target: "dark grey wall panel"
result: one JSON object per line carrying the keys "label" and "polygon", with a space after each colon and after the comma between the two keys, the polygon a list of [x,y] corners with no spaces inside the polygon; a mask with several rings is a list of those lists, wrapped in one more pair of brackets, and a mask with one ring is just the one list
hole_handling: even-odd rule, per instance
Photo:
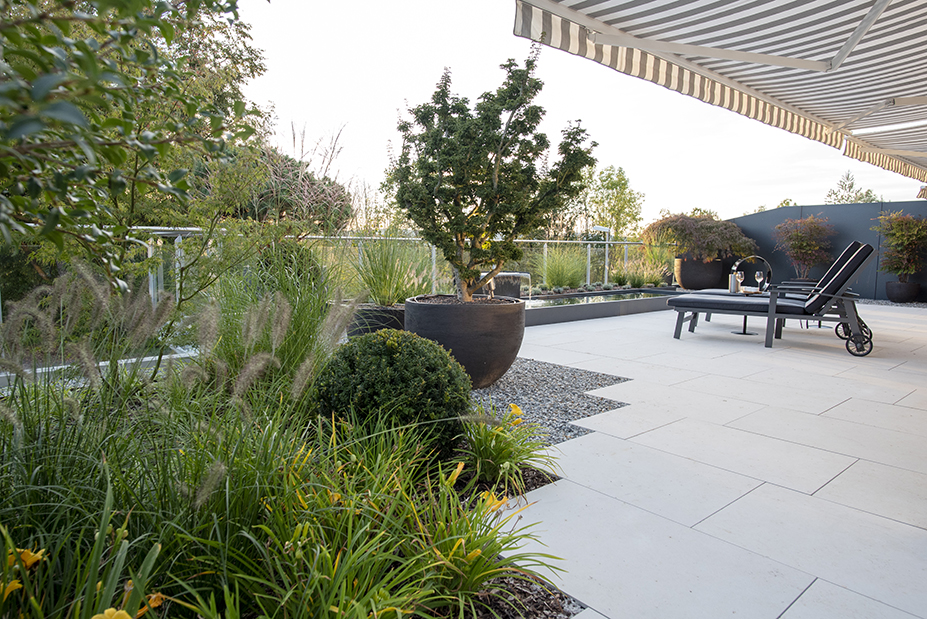
{"label": "dark grey wall panel", "polygon": [[[758,243],[760,255],[770,262],[773,272],[773,282],[779,282],[796,276],[794,269],[783,252],[775,250],[774,228],[787,219],[798,219],[813,215],[817,217],[826,217],[837,233],[832,238],[832,252],[836,257],[853,239],[868,243],[880,251],[880,235],[870,229],[876,224],[876,218],[883,212],[899,211],[927,218],[927,201],[782,207],[732,219],[744,232]],[[851,288],[865,298],[885,299],[885,282],[898,279],[895,275],[878,271],[878,260],[874,260]],[[927,301],[927,274],[923,271],[909,279],[921,283],[920,301]],[[813,269],[810,276],[816,278],[822,275],[827,266],[820,266]]]}

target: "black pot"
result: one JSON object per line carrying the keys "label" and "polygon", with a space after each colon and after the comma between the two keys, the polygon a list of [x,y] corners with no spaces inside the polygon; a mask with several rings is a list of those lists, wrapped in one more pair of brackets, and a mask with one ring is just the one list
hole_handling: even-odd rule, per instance
{"label": "black pot", "polygon": [[404,326],[405,309],[403,305],[383,306],[369,304],[362,304],[357,307],[347,330],[347,336],[352,337],[377,331],[385,328],[403,330]]}
{"label": "black pot", "polygon": [[462,365],[469,375],[474,389],[488,387],[504,375],[516,358],[523,339],[525,322],[525,303],[520,300],[502,297],[511,303],[445,303],[427,302],[432,295],[409,298],[405,303],[406,312],[405,329],[439,343]]}
{"label": "black pot", "polygon": [[726,284],[721,285],[722,264],[718,259],[707,263],[697,259],[676,257],[674,264],[674,268],[676,281],[682,288],[690,290],[698,290],[712,288],[726,288]]}
{"label": "black pot", "polygon": [[909,303],[915,300],[918,295],[920,287],[919,282],[904,282],[894,281],[892,282],[886,282],[886,295],[889,300],[896,303]]}

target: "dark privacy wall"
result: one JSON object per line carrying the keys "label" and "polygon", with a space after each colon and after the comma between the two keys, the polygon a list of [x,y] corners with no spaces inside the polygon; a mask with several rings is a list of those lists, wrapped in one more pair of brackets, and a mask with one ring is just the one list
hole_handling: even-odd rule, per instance
{"label": "dark privacy wall", "polygon": [[[732,219],[746,235],[754,239],[759,246],[758,254],[770,263],[773,273],[772,281],[777,283],[796,276],[794,269],[783,252],[774,250],[776,243],[773,237],[775,226],[787,219],[800,219],[810,215],[826,217],[835,230],[835,235],[831,239],[833,256],[838,255],[853,239],[869,244],[880,251],[880,235],[869,229],[877,223],[875,219],[883,212],[899,211],[927,218],[927,201],[902,202],[783,207]],[[853,291],[865,298],[885,299],[885,282],[898,279],[895,275],[878,271],[878,257],[869,266],[852,286]],[[923,271],[909,278],[922,284],[918,301],[927,301],[927,273]],[[827,265],[815,267],[809,276],[816,279],[822,275]]]}

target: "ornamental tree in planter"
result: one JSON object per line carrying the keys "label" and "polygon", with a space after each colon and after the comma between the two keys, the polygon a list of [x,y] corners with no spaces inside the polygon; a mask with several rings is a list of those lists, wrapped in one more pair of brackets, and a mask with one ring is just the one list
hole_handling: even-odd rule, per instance
{"label": "ornamental tree in planter", "polygon": [[886,282],[886,292],[889,300],[896,302],[909,302],[915,299],[919,291],[919,283],[908,281],[909,277],[921,271],[924,263],[924,253],[927,248],[927,220],[899,211],[884,213],[877,218],[879,224],[871,229],[882,236],[882,253],[879,270],[897,275],[898,282]]}
{"label": "ornamental tree in planter", "polygon": [[829,237],[834,236],[835,230],[826,217],[815,218],[813,214],[801,219],[787,219],[775,227],[774,237],[777,243],[775,249],[783,251],[787,256],[795,269],[798,278],[806,280],[810,271],[815,265],[828,262],[833,258],[829,251],[831,244]]}
{"label": "ornamental tree in planter", "polygon": [[[690,289],[710,288],[719,285],[721,277],[721,265],[719,259],[736,255],[747,256],[756,252],[757,248],[756,242],[746,236],[738,226],[730,221],[719,220],[714,214],[695,211],[691,215],[665,213],[662,218],[648,225],[642,232],[642,239],[647,243],[654,243],[658,240],[675,243],[677,255],[675,262],[676,278],[678,283],[685,288]],[[691,271],[692,266],[700,268],[695,272]]]}
{"label": "ornamental tree in planter", "polygon": [[[450,321],[429,318],[426,326],[417,316],[423,301],[438,301],[440,305],[460,304],[473,305],[474,294],[502,269],[506,260],[521,258],[522,252],[514,242],[517,237],[543,225],[545,220],[583,190],[582,170],[595,163],[585,131],[577,124],[566,127],[558,148],[559,160],[548,168],[544,159],[550,145],[546,135],[537,130],[545,111],[533,102],[543,85],[534,75],[538,52],[536,46],[522,68],[513,59],[500,66],[507,76],[498,90],[484,93],[472,109],[468,100],[451,93],[450,71],[444,73],[430,101],[408,110],[412,119],[400,121],[398,128],[403,138],[402,148],[388,175],[387,184],[394,191],[397,204],[420,230],[422,237],[437,248],[452,267],[457,299],[418,298],[406,302],[406,328],[436,340],[430,325],[437,324],[436,329],[452,328]],[[473,374],[479,362],[462,359],[464,341],[469,340],[475,346],[487,346],[496,335],[479,336],[485,326],[491,326],[492,320],[481,310],[480,316],[460,326],[462,339],[450,345],[444,333],[445,344],[470,373],[476,388],[479,382]],[[520,346],[524,315],[524,304],[510,300],[517,310],[505,310],[519,315],[522,325],[514,355]],[[495,354],[487,348],[479,357],[484,359]],[[512,324],[499,328],[512,330]]]}

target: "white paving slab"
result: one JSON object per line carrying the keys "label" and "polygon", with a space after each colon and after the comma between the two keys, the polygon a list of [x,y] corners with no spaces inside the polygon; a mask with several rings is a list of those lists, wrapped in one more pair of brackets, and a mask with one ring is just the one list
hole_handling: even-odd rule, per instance
{"label": "white paving slab", "polygon": [[619,438],[631,438],[639,434],[653,430],[667,424],[682,420],[687,416],[680,412],[669,411],[658,405],[638,405],[626,406],[590,417],[583,418],[572,422],[572,424]]}
{"label": "white paving slab", "polygon": [[816,493],[815,496],[925,529],[927,529],[927,475],[863,460],[859,460]]}
{"label": "white paving slab", "polygon": [[562,443],[553,450],[559,457],[561,476],[593,490],[687,526],[692,526],[758,486],[762,482],[703,464],[599,433],[595,433]]}
{"label": "white paving slab", "polygon": [[630,380],[626,382],[590,391],[590,395],[606,398],[636,406],[655,408],[672,413],[721,424],[727,423],[762,408],[765,404],[740,400],[736,397],[719,397],[715,395],[695,392],[683,387],[662,385],[651,381]]}
{"label": "white paving slab", "polygon": [[781,619],[913,619],[917,616],[881,603],[825,581],[817,579],[783,615]]}
{"label": "white paving slab", "polygon": [[906,433],[874,427],[824,416],[793,411],[782,408],[769,407],[729,423],[730,427],[856,458],[860,458],[927,474],[927,458],[925,454],[925,442],[923,437]]}
{"label": "white paving slab", "polygon": [[897,405],[913,408],[923,411],[927,411],[927,389],[922,388],[914,390],[914,392],[896,402]]}
{"label": "white paving slab", "polygon": [[823,416],[890,430],[927,437],[927,414],[918,409],[874,402],[858,398],[850,398],[823,413]]}
{"label": "white paving slab", "polygon": [[633,438],[632,441],[733,472],[810,494],[814,492],[855,462],[854,458],[748,432],[691,419],[685,419]]}
{"label": "white paving slab", "polygon": [[704,394],[713,395],[766,405],[776,404],[780,406],[806,412],[819,413],[829,409],[850,397],[844,390],[834,387],[828,382],[821,382],[817,389],[784,388],[780,386],[767,384],[761,376],[755,376],[749,379],[744,379],[737,377],[710,375],[675,385],[676,388]]}
{"label": "white paving slab", "polygon": [[531,543],[524,549],[554,554],[565,559],[557,564],[566,571],[557,576],[551,576],[552,582],[608,618],[660,619],[695,618],[713,619],[729,616],[775,619],[813,582],[813,576],[760,556],[568,481],[564,480],[529,493],[528,497],[532,504],[523,514],[525,523],[541,522],[535,529],[545,544]]}
{"label": "white paving slab", "polygon": [[806,572],[867,597],[916,615],[923,615],[927,607],[927,531],[783,488],[766,484],[699,524],[696,529]]}

